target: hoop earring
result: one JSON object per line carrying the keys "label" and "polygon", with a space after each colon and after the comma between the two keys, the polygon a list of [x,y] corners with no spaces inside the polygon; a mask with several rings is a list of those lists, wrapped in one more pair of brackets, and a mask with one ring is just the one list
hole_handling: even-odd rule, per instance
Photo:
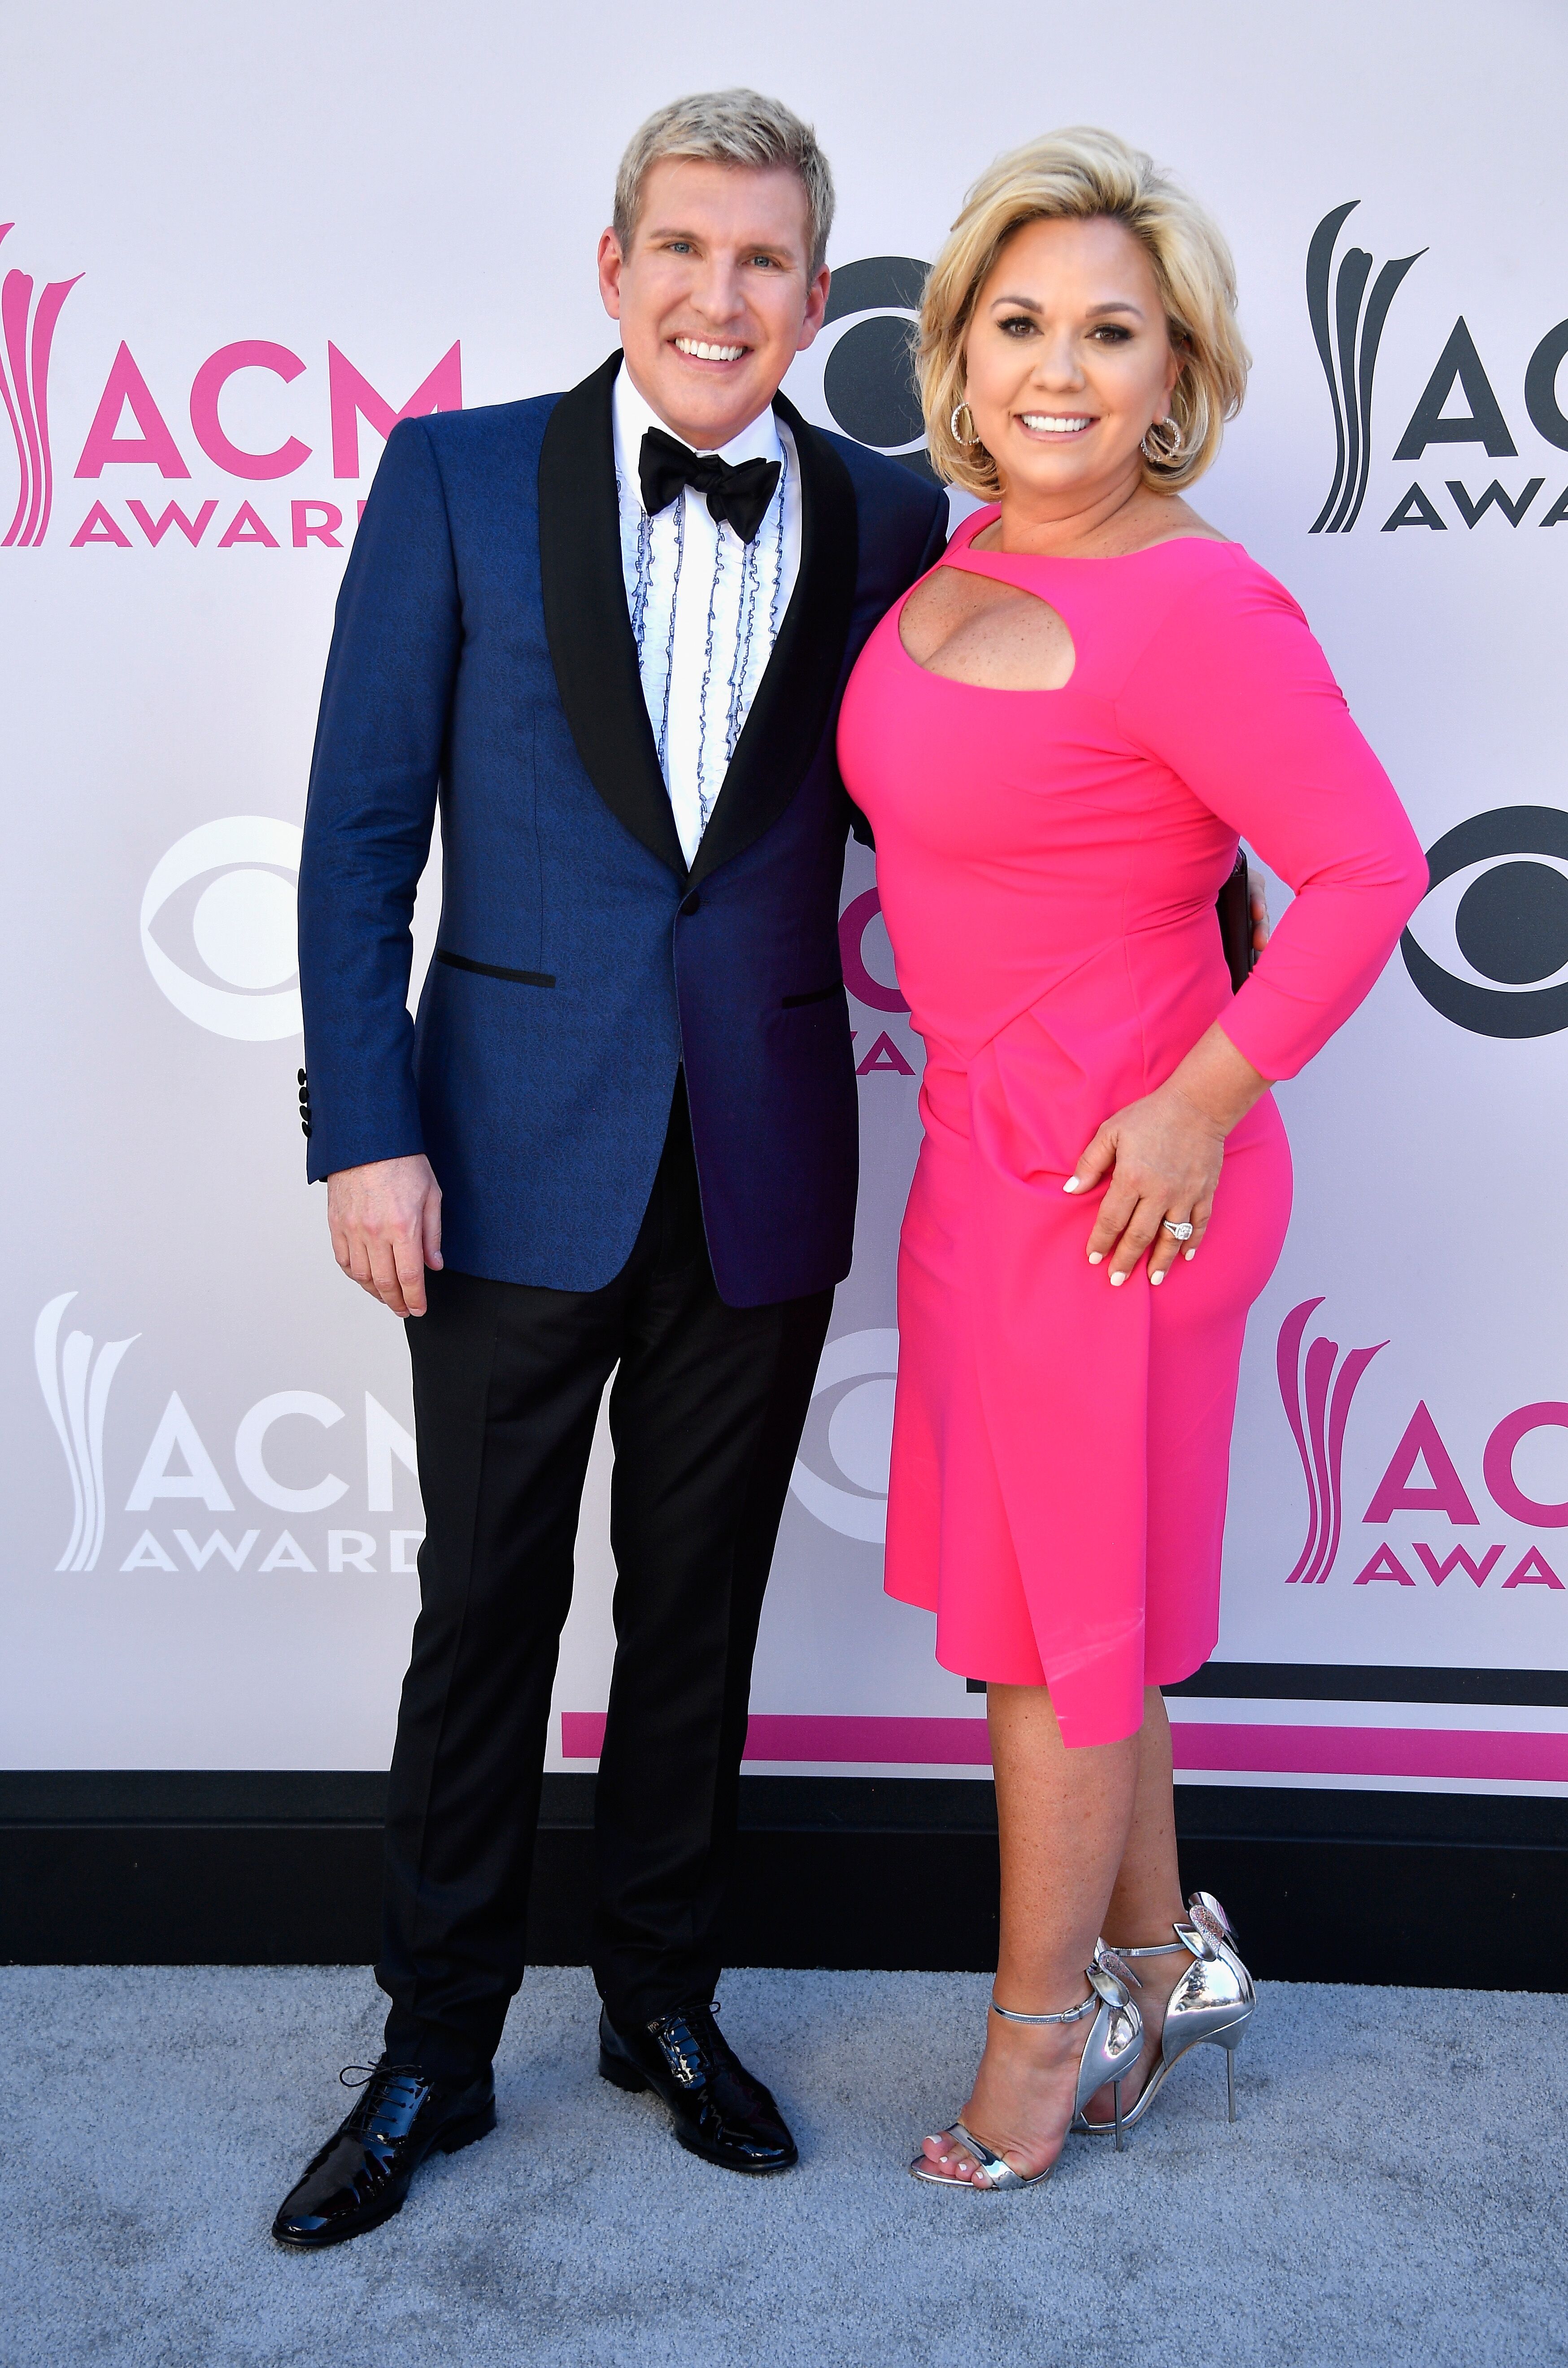
{"label": "hoop earring", "polygon": [[[957,442],[967,447],[976,445],[981,441],[975,429],[972,414],[966,401],[961,401],[951,412],[949,423],[949,432]],[[958,424],[961,414],[968,417],[970,433],[961,434]]]}
{"label": "hoop earring", "polygon": [[[1172,415],[1164,421],[1152,423],[1140,442],[1140,449],[1147,461],[1158,466],[1171,466],[1177,461],[1184,448],[1184,440],[1179,424]],[[1152,449],[1150,439],[1156,435],[1163,430],[1169,441],[1157,442]]]}

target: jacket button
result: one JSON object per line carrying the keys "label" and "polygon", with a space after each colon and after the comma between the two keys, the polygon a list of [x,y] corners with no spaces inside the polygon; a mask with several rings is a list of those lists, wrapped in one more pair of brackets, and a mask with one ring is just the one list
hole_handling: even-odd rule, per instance
{"label": "jacket button", "polygon": [[301,1067],[297,1074],[298,1085],[303,1088],[307,1084],[307,1072]]}
{"label": "jacket button", "polygon": [[698,892],[692,891],[683,901],[679,908],[681,915],[689,917],[699,911],[700,904],[700,897]]}

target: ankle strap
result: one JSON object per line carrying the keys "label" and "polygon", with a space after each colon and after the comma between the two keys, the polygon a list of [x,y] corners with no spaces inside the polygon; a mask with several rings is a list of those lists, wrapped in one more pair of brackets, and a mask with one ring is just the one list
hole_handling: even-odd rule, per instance
{"label": "ankle strap", "polygon": [[1109,1942],[1102,1944],[1112,1953],[1125,1960],[1135,1960],[1156,1957],[1170,1953],[1190,1953],[1187,1949],[1187,1944],[1178,1938],[1171,1942],[1138,1948],[1128,1948]]}
{"label": "ankle strap", "polygon": [[1098,1993],[1092,1987],[1089,1996],[1080,2004],[1073,2009],[1055,2013],[1042,2014],[1028,2014],[1002,2008],[992,1995],[991,2008],[1000,2018],[1023,2024],[1035,2025],[1068,2024],[1075,2022],[1095,2009],[1098,2002]]}

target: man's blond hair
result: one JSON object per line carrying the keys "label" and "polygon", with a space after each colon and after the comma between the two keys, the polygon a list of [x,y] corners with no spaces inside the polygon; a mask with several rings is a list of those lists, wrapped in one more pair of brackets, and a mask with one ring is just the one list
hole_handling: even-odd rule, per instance
{"label": "man's blond hair", "polygon": [[654,164],[665,159],[691,159],[755,169],[789,168],[801,179],[807,204],[810,277],[824,264],[835,208],[835,195],[830,169],[812,130],[780,102],[743,87],[678,98],[652,115],[634,134],[622,157],[616,182],[612,226],[624,252],[628,251],[640,217],[647,175]]}

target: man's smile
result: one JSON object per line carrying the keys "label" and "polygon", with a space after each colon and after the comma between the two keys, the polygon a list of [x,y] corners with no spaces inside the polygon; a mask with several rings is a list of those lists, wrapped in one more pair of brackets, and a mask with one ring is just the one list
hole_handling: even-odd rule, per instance
{"label": "man's smile", "polygon": [[745,344],[706,341],[688,336],[676,336],[671,341],[679,352],[690,359],[704,362],[730,363],[744,358],[750,349]]}

